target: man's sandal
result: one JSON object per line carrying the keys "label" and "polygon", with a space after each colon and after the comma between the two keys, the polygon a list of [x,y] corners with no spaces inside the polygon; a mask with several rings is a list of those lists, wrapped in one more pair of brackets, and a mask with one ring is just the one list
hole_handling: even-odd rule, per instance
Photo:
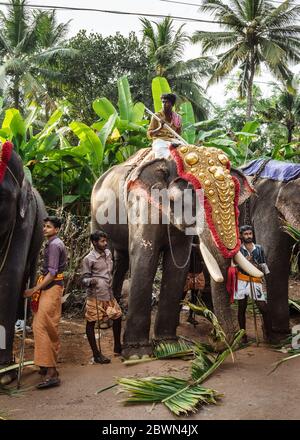
{"label": "man's sandal", "polygon": [[50,377],[52,378],[48,378],[44,381],[40,383],[35,387],[38,389],[43,389],[52,387],[59,386],[61,382],[59,378],[57,377]]}

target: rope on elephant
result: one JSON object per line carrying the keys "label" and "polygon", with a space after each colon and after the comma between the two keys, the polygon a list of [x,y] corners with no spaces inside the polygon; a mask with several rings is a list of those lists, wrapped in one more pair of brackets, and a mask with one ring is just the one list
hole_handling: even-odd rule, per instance
{"label": "rope on elephant", "polygon": [[173,251],[171,239],[170,228],[170,223],[168,223],[167,226],[168,238],[170,247],[171,255],[172,259],[174,264],[177,269],[181,269],[185,268],[188,263],[190,259],[190,252],[188,255],[186,262],[182,265],[177,264]]}
{"label": "rope on elephant", "polygon": [[[8,255],[10,248],[13,235],[15,227],[16,221],[16,219],[15,218],[10,232],[8,238],[8,240],[4,255],[3,259],[0,265],[0,273],[1,273],[5,265]],[[3,252],[3,251],[4,250],[0,251]]]}

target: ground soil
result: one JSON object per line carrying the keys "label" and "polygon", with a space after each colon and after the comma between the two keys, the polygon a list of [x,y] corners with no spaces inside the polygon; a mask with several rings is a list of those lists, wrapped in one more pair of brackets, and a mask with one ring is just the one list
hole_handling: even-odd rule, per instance
{"label": "ground soil", "polygon": [[[85,326],[84,319],[69,320],[63,317],[60,329],[62,346],[60,357],[59,370],[62,383],[60,387],[44,390],[37,390],[33,387],[41,380],[34,367],[25,367],[22,379],[22,392],[18,397],[0,396],[0,413],[10,419],[68,419],[133,420],[172,420],[177,419],[162,405],[138,405],[133,407],[125,406],[121,403],[125,396],[117,392],[116,387],[96,395],[97,390],[115,384],[115,377],[141,377],[163,375],[169,375],[188,378],[190,362],[181,360],[156,361],[132,366],[124,366],[120,359],[112,356],[112,329],[101,330],[101,339],[104,354],[111,356],[112,362],[108,365],[91,365],[91,355],[85,335]],[[262,343],[257,346],[254,342],[249,346],[236,352],[234,364],[230,358],[204,383],[208,387],[213,388],[224,395],[218,406],[205,406],[188,420],[243,419],[300,419],[299,403],[300,387],[299,377],[300,365],[300,357],[283,364],[271,375],[272,364],[286,356]],[[196,327],[186,322],[188,311],[182,311],[178,334],[197,341],[206,340],[210,327],[203,319],[197,318],[200,324]],[[300,298],[300,281],[291,280],[290,291],[293,298]],[[247,319],[249,336],[254,338],[253,316],[250,312]],[[26,345],[26,360],[32,359],[33,345],[29,338]],[[291,326],[300,322],[299,314],[291,318]],[[259,336],[262,341],[262,335],[259,324]],[[19,342],[17,338],[16,349]]]}

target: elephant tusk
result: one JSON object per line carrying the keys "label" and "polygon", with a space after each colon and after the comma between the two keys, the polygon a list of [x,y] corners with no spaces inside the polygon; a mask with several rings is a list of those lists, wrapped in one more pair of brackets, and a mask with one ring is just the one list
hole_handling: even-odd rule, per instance
{"label": "elephant tusk", "polygon": [[208,270],[210,274],[214,281],[219,283],[224,282],[224,279],[218,264],[216,260],[203,242],[201,242],[200,245],[200,250]]}
{"label": "elephant tusk", "polygon": [[237,265],[251,276],[254,277],[259,277],[259,278],[263,277],[263,273],[259,270],[245,258],[243,254],[240,251],[234,256],[234,260],[236,264],[239,264]]}

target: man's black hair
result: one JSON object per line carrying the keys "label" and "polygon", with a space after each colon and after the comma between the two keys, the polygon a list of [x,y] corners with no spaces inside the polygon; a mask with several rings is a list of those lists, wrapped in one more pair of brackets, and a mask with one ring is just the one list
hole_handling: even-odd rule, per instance
{"label": "man's black hair", "polygon": [[44,222],[49,222],[56,228],[60,229],[63,223],[61,218],[54,216],[49,216],[44,219]]}
{"label": "man's black hair", "polygon": [[175,94],[171,93],[161,94],[161,99],[165,99],[171,102],[172,106],[174,106],[176,101],[177,97]]}
{"label": "man's black hair", "polygon": [[253,232],[254,232],[253,227],[250,225],[242,225],[244,226],[240,227],[240,234],[242,234],[247,231],[250,230]]}
{"label": "man's black hair", "polygon": [[104,231],[98,230],[94,232],[90,235],[90,238],[91,242],[98,242],[101,238],[105,238],[109,237],[107,235]]}

